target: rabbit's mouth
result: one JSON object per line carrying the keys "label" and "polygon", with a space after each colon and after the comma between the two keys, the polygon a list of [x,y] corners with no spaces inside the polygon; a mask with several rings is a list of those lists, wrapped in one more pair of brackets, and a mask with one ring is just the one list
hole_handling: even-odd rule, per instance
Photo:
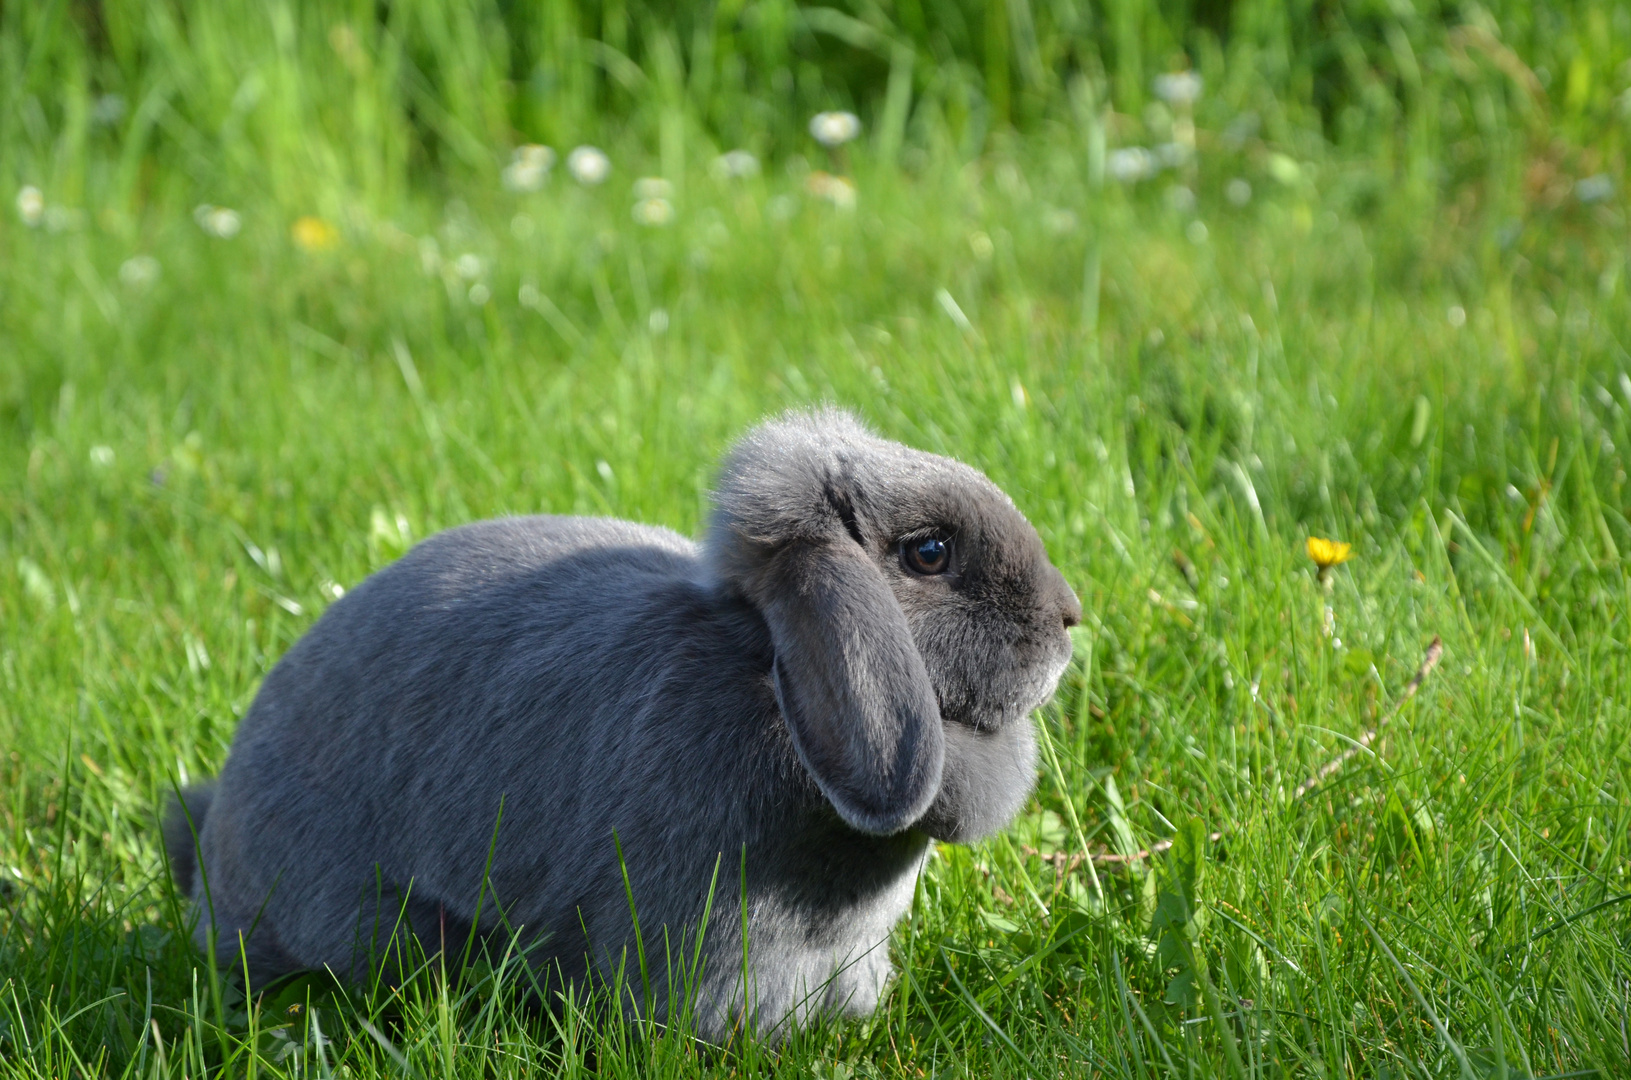
{"label": "rabbit's mouth", "polygon": [[1068,657],[1051,664],[1048,668],[1029,677],[1017,679],[1012,693],[1001,698],[974,701],[952,698],[937,689],[936,694],[942,720],[963,725],[983,733],[995,733],[1015,723],[1025,722],[1032,713],[1050,702],[1069,661]]}
{"label": "rabbit's mouth", "polygon": [[1026,716],[1047,704],[1055,694],[1058,684],[1069,664],[1071,656],[1068,650],[1062,657],[1050,663],[1033,684],[1031,693],[1020,702],[1019,715]]}

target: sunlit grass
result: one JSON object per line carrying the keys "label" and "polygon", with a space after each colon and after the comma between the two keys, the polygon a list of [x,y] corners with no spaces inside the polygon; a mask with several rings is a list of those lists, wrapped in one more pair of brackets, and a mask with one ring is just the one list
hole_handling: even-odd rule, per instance
{"label": "sunlit grass", "polygon": [[[447,127],[480,160],[413,166],[385,122],[342,168],[263,116],[192,145],[177,112],[156,165],[131,166],[90,134],[52,160],[16,127],[0,244],[0,1069],[19,1076],[714,1074],[1491,1076],[1626,1075],[1631,898],[1625,452],[1631,441],[1626,205],[1600,152],[1527,136],[1517,99],[1489,101],[1478,177],[1454,176],[1459,135],[1412,130],[1405,152],[1230,126],[1226,81],[1207,68],[1190,156],[1146,160],[1121,183],[1105,153],[1172,142],[1171,121],[1092,111],[960,154],[954,122],[921,109],[903,172],[864,135],[826,151],[788,119],[778,155],[755,156],[686,125],[605,141],[601,156],[483,144],[484,131]],[[348,995],[315,978],[249,1003],[189,950],[153,818],[166,791],[217,769],[261,676],[329,603],[434,530],[488,515],[539,512],[614,514],[697,533],[720,450],[764,413],[820,399],[852,406],[885,434],[977,464],[1014,495],[1085,602],[1076,661],[1046,714],[1039,790],[1013,829],[975,849],[939,848],[894,943],[902,974],[874,1020],[720,1052],[616,1018],[625,987],[549,1009],[526,1006],[515,965],[451,980],[437,960],[398,994]],[[1426,62],[1426,83],[1465,104],[1489,87]],[[195,58],[200,82],[235,92],[225,44]],[[362,70],[344,35],[305,43]],[[1435,636],[1443,659],[1404,700]],[[263,176],[254,154],[283,145]]]}

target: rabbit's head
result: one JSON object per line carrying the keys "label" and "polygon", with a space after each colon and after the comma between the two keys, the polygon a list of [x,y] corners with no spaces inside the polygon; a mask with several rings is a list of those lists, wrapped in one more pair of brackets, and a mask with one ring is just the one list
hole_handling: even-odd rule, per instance
{"label": "rabbit's head", "polygon": [[712,572],[724,586],[740,593],[762,613],[773,637],[775,690],[796,750],[823,793],[848,824],[867,833],[888,834],[916,824],[935,835],[966,840],[1003,824],[1027,794],[1034,775],[1034,741],[1027,715],[1049,697],[1072,652],[1067,629],[1081,619],[1081,604],[1047,556],[1038,535],[1003,492],[970,466],[878,438],[845,412],[791,413],[755,428],[734,447],[722,470],[707,550]]}

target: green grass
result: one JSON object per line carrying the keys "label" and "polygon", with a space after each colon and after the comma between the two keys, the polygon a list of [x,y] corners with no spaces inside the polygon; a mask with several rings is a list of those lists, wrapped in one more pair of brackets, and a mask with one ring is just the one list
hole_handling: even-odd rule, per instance
{"label": "green grass", "polygon": [[[1421,82],[1368,97],[1362,114],[1322,115],[1315,72],[1253,68],[1239,34],[1208,55],[1195,165],[1130,188],[1095,181],[1102,146],[1160,142],[1169,120],[1118,97],[1144,91],[1112,51],[1100,75],[1026,90],[1023,50],[1004,60],[1019,128],[974,133],[954,110],[958,76],[990,90],[991,64],[918,70],[898,156],[876,141],[888,72],[813,83],[756,120],[722,89],[662,95],[662,60],[629,46],[651,84],[617,102],[585,89],[572,129],[555,135],[518,120],[464,30],[394,54],[389,36],[343,81],[324,22],[267,42],[196,11],[179,38],[156,5],[143,30],[98,48],[12,7],[0,19],[0,195],[0,944],[0,1074],[20,1077],[674,1075],[1113,1077],[1631,1075],[1631,645],[1626,470],[1631,411],[1622,73],[1607,8],[1581,6],[1507,31],[1524,63],[1555,68],[1539,106],[1491,56],[1412,22]],[[392,1001],[303,983],[276,1000],[243,1003],[194,956],[162,864],[154,813],[169,787],[217,770],[262,675],[333,598],[434,530],[504,512],[606,513],[697,532],[719,452],[760,415],[820,399],[851,406],[887,435],[976,464],[1014,495],[1086,605],[1075,663],[1040,723],[1047,747],[1036,797],[1012,830],[974,849],[940,848],[894,944],[902,974],[875,1020],[807,1033],[777,1054],[748,1044],[720,1054],[573,1006],[555,1018],[516,1005],[512,973],[457,982],[430,971]],[[612,180],[585,190],[557,170],[541,193],[511,196],[497,182],[511,139],[546,134],[562,149],[599,130],[614,155]],[[854,98],[870,127],[845,161],[830,161],[798,131],[821,95]],[[1445,657],[1376,743],[1304,798],[1296,788],[1386,716],[1437,635]],[[659,173],[676,184],[674,222],[650,229],[631,221],[633,178]],[[800,167],[849,168],[860,197],[848,213],[809,195]],[[717,181],[707,163],[738,141],[776,152],[758,179]],[[1173,13],[1131,32],[1157,66],[1171,42],[1207,40]],[[1302,546],[1310,534],[1352,541],[1355,557],[1319,582]],[[336,223],[339,246],[311,253],[290,242],[291,222],[309,212]],[[222,241],[194,223],[198,202],[233,205],[244,228]],[[61,210],[28,229],[8,205],[25,182]],[[1072,853],[1122,853],[1176,839],[1146,866],[1082,865]],[[111,129],[85,111],[116,75],[130,112]],[[1351,41],[1398,59],[1398,40],[1360,24]],[[1574,180],[1611,176],[1608,198],[1582,202]],[[252,66],[262,103],[232,106]],[[151,281],[127,269],[138,254],[157,260]],[[1253,187],[1243,207],[1224,194],[1236,177]]]}

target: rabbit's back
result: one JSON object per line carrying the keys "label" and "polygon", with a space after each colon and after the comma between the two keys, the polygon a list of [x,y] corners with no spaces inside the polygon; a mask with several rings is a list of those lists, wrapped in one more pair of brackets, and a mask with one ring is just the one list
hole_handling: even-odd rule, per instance
{"label": "rabbit's back", "polygon": [[203,870],[222,931],[262,921],[273,967],[354,966],[360,919],[393,919],[405,894],[410,915],[467,928],[491,859],[484,930],[501,904],[511,925],[555,936],[551,948],[570,969],[583,953],[584,932],[620,942],[628,913],[611,837],[615,830],[640,893],[641,921],[682,923],[705,891],[715,852],[734,850],[763,825],[763,777],[782,777],[781,802],[808,788],[775,715],[769,640],[756,613],[705,588],[694,545],[672,532],[609,520],[536,517],[486,521],[435,536],[337,602],[271,672],[239,731],[201,834]]}

